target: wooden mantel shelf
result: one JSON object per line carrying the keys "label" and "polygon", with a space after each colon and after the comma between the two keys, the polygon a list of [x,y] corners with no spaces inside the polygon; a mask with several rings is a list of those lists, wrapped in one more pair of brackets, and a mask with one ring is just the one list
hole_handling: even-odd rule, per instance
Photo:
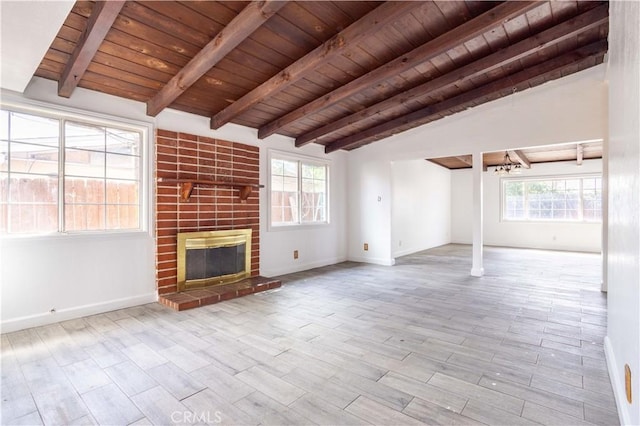
{"label": "wooden mantel shelf", "polygon": [[182,179],[158,178],[158,183],[179,184],[180,186],[180,195],[181,201],[188,201],[195,186],[220,186],[238,188],[240,200],[246,200],[254,189],[264,188],[264,185],[247,183],[248,182],[228,181],[202,180]]}

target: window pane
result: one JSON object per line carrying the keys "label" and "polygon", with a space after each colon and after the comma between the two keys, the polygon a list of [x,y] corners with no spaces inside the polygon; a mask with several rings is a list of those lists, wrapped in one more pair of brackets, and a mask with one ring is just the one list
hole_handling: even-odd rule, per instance
{"label": "window pane", "polygon": [[283,191],[284,189],[284,178],[280,176],[278,176],[272,175],[271,182],[271,189],[274,191]]}
{"label": "window pane", "polygon": [[284,173],[284,164],[283,160],[273,159],[272,158],[271,167],[271,172],[272,176],[279,175],[277,176],[282,176]]}
{"label": "window pane", "polygon": [[54,176],[58,174],[58,148],[45,146],[11,142],[9,164],[9,170],[12,172],[34,174],[50,175]]}
{"label": "window pane", "polygon": [[140,228],[139,219],[138,205],[107,205],[107,221],[106,228],[111,230],[132,229]]}
{"label": "window pane", "polygon": [[106,130],[106,152],[130,155],[139,156],[141,151],[140,146],[141,142],[140,137],[141,137],[140,133],[118,129],[108,128]]}
{"label": "window pane", "polygon": [[505,219],[519,219],[524,218],[524,182],[508,181],[504,182],[504,208],[503,215]]}
{"label": "window pane", "polygon": [[8,208],[8,174],[0,172],[0,235],[8,232],[7,226]]}
{"label": "window pane", "polygon": [[6,141],[1,141],[0,139],[0,171],[8,171],[9,163],[9,159],[8,142]]}
{"label": "window pane", "polygon": [[298,192],[283,192],[283,211],[284,216],[283,218],[285,222],[298,223]]}
{"label": "window pane", "polygon": [[78,204],[105,204],[105,182],[101,179],[66,177],[65,180],[65,203]]}
{"label": "window pane", "polygon": [[139,205],[139,185],[137,181],[107,180],[106,183],[106,204],[120,204]]}
{"label": "window pane", "polygon": [[298,163],[293,161],[285,161],[287,160],[283,161],[284,169],[284,175],[287,176],[297,177],[298,175]]}
{"label": "window pane", "polygon": [[327,172],[326,166],[322,165],[307,164],[296,161],[277,159],[273,158],[271,162],[271,188],[270,207],[272,224],[294,224],[302,222],[308,223],[319,222],[325,222],[327,218],[326,210]]}
{"label": "window pane", "polygon": [[297,193],[298,189],[298,180],[297,178],[289,177],[284,177],[283,187],[284,191]]}
{"label": "window pane", "polygon": [[78,204],[68,203],[65,207],[65,229],[69,231],[96,230],[105,230],[105,221],[104,212],[105,208],[104,204]]}
{"label": "window pane", "polygon": [[139,176],[139,157],[116,154],[108,154],[106,156],[106,178],[129,179],[137,180]]}
{"label": "window pane", "polygon": [[101,127],[85,124],[70,122],[65,122],[65,143],[67,148],[76,148],[88,150],[92,150],[104,152],[105,150],[105,129]]}
{"label": "window pane", "polygon": [[10,206],[9,227],[10,233],[15,234],[38,233],[49,233],[58,231],[57,214],[57,205],[51,204],[43,204],[31,203],[29,204],[13,204]]}
{"label": "window pane", "polygon": [[10,129],[9,139],[13,141],[52,146],[59,146],[59,120],[53,119],[27,114],[11,112],[9,117]]}
{"label": "window pane", "polygon": [[4,110],[0,110],[0,140],[8,140],[9,138],[9,129],[8,131],[9,125],[8,127],[9,119],[9,112]]}
{"label": "window pane", "polygon": [[303,177],[302,182],[302,189],[303,193],[308,192],[313,192],[314,190],[314,181],[311,179],[304,179]]}
{"label": "window pane", "polygon": [[313,166],[307,165],[308,164],[303,164],[301,165],[302,173],[302,178],[305,179],[312,179],[313,177]]}
{"label": "window pane", "polygon": [[105,178],[105,154],[100,152],[74,149],[66,149],[65,154],[65,175],[70,176],[95,177]]}
{"label": "window pane", "polygon": [[8,232],[13,233],[39,233],[54,232],[58,230],[58,182],[57,177],[22,174],[11,174],[9,181],[9,204],[7,209],[8,219]]}
{"label": "window pane", "polygon": [[[503,198],[504,202],[504,215],[505,219],[538,220],[600,220],[601,214],[601,177],[587,177],[583,178],[557,179],[538,181],[505,181]],[[524,185],[524,192],[523,203],[519,201],[519,191],[520,185]]]}
{"label": "window pane", "polygon": [[[324,222],[326,219],[326,207],[324,202],[326,189],[325,170],[325,166],[310,165],[302,163],[303,176],[302,183],[302,222],[312,223],[315,222]],[[322,169],[322,173],[317,171]]]}

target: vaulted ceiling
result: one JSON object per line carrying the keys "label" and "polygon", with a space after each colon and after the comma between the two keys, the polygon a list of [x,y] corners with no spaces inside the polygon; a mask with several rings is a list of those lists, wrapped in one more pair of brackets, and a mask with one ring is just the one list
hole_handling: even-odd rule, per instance
{"label": "vaulted ceiling", "polygon": [[326,152],[354,149],[388,136],[601,63],[607,51],[608,6],[605,2],[583,1],[412,1],[408,2],[322,1],[255,2],[223,1],[112,1],[105,2],[77,1],[34,75],[58,81],[60,96],[70,97],[77,86],[147,103],[147,113],[153,117],[167,107],[209,117],[213,130],[231,122],[258,129],[260,139],[278,133],[295,138],[297,147],[310,143],[324,144]]}

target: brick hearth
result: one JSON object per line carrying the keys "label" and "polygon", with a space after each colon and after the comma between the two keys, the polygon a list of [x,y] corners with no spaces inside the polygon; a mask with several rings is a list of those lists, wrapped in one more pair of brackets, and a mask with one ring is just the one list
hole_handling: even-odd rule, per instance
{"label": "brick hearth", "polygon": [[276,288],[281,287],[281,281],[262,277],[252,277],[232,284],[212,286],[204,288],[188,290],[181,292],[163,295],[159,297],[159,302],[164,305],[179,311],[212,304]]}

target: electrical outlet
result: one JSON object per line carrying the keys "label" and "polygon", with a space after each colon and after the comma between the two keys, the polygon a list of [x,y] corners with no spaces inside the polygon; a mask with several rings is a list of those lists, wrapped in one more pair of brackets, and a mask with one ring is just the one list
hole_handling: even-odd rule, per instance
{"label": "electrical outlet", "polygon": [[369,250],[369,246],[368,243],[364,243],[364,251],[368,251]]}
{"label": "electrical outlet", "polygon": [[298,259],[299,255],[298,250],[294,250],[293,254],[293,258],[296,259]]}

